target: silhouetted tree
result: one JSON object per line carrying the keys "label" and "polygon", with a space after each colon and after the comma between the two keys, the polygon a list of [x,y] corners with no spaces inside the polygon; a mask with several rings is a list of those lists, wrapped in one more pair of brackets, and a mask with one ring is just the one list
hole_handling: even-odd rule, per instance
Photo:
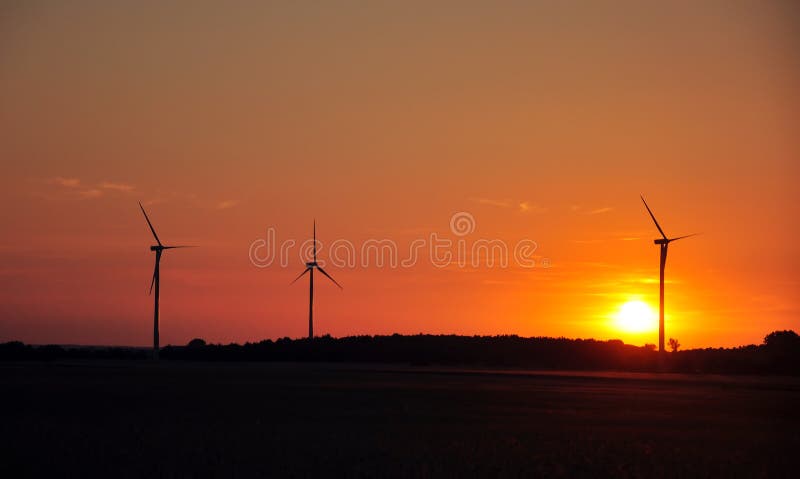
{"label": "silhouetted tree", "polygon": [[769,348],[778,350],[789,351],[800,348],[800,336],[792,330],[784,330],[782,331],[775,331],[767,335],[764,340],[764,344]]}
{"label": "silhouetted tree", "polygon": [[680,344],[678,340],[674,338],[670,338],[668,342],[671,350],[674,353],[678,351],[680,347]]}
{"label": "silhouetted tree", "polygon": [[200,338],[195,338],[190,341],[187,345],[188,348],[193,348],[197,349],[204,348],[206,345],[206,341]]}
{"label": "silhouetted tree", "polygon": [[767,364],[765,368],[772,372],[786,374],[797,374],[800,367],[800,338],[793,330],[786,330],[782,331],[775,331],[765,336],[763,349],[765,353],[763,359]]}
{"label": "silhouetted tree", "polygon": [[19,341],[13,341],[1,344],[0,345],[0,359],[16,360],[21,359],[28,359],[34,355],[34,351],[32,347]]}

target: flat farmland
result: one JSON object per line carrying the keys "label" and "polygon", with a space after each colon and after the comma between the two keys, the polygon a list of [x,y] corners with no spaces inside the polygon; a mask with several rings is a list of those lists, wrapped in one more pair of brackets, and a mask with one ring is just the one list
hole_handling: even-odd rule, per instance
{"label": "flat farmland", "polygon": [[68,476],[103,474],[112,477],[252,476],[273,477],[450,477],[611,476],[618,477],[793,477],[799,463],[795,455],[800,448],[800,382],[797,378],[736,376],[469,370],[337,364],[148,362],[142,361],[0,363],[2,477],[39,476],[55,472]]}

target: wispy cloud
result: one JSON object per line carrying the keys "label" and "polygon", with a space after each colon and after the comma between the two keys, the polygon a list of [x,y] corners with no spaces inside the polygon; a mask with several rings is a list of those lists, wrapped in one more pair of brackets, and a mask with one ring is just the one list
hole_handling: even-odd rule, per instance
{"label": "wispy cloud", "polygon": [[141,200],[144,205],[149,206],[160,203],[175,201],[185,202],[199,208],[210,210],[225,210],[233,208],[240,204],[240,200],[230,199],[217,200],[211,199],[205,199],[195,194],[176,191],[158,192],[153,193],[139,190],[135,185],[122,181],[105,180],[95,183],[87,181],[83,181],[79,178],[59,176],[45,180],[46,184],[54,185],[55,194],[49,195],[50,199],[67,198],[90,200],[102,198],[110,199],[135,193],[139,196],[144,196]]}
{"label": "wispy cloud", "polygon": [[152,205],[168,203],[173,203],[175,202],[190,205],[194,208],[217,211],[230,209],[237,206],[242,202],[234,199],[225,199],[221,200],[207,199],[193,193],[185,193],[177,191],[170,191],[156,193],[151,197],[145,199],[141,202],[145,205]]}
{"label": "wispy cloud", "polygon": [[593,215],[606,213],[611,211],[614,209],[610,207],[601,207],[603,208],[599,208],[592,210],[588,211],[584,214],[590,215]]}
{"label": "wispy cloud", "polygon": [[46,183],[57,186],[63,189],[64,194],[72,196],[76,196],[87,199],[99,198],[109,191],[128,193],[132,192],[135,188],[131,185],[118,182],[103,181],[93,186],[83,183],[79,178],[69,177],[56,177],[46,180]]}
{"label": "wispy cloud", "polygon": [[478,204],[502,208],[516,209],[521,213],[531,213],[536,214],[546,212],[545,208],[537,204],[532,203],[529,201],[519,201],[511,199],[496,199],[481,197],[474,197],[469,199]]}
{"label": "wispy cloud", "polygon": [[487,198],[483,198],[479,197],[480,198],[470,198],[473,202],[484,205],[499,207],[503,208],[507,208],[511,207],[513,203],[509,199],[504,200]]}
{"label": "wispy cloud", "polygon": [[93,188],[91,189],[83,190],[79,192],[79,195],[83,197],[88,199],[101,197],[103,195],[103,191],[98,189]]}
{"label": "wispy cloud", "polygon": [[614,210],[612,207],[603,207],[591,209],[586,209],[579,205],[570,205],[570,211],[581,214],[588,215],[594,215],[607,213]]}
{"label": "wispy cloud", "polygon": [[49,180],[48,179],[48,183],[57,185],[68,188],[76,188],[80,186],[80,180],[76,178],[55,177]]}
{"label": "wispy cloud", "polygon": [[533,204],[527,201],[522,201],[524,202],[519,203],[518,207],[520,212],[525,213],[539,214],[547,211],[545,208],[537,204]]}
{"label": "wispy cloud", "polygon": [[77,178],[67,177],[56,177],[46,180],[46,182],[66,190],[64,193],[71,196],[77,195],[83,198],[94,198],[102,196],[103,192],[99,189],[83,186],[81,180]]}
{"label": "wispy cloud", "polygon": [[222,201],[217,203],[216,207],[215,208],[216,210],[220,210],[229,209],[234,207],[239,204],[239,202],[235,200],[224,200]]}
{"label": "wispy cloud", "polygon": [[98,185],[100,189],[110,190],[128,193],[133,191],[134,187],[128,184],[104,181]]}

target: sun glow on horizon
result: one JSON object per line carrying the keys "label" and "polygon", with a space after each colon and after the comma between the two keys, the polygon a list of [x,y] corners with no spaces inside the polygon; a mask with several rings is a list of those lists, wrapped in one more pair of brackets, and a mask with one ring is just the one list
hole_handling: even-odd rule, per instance
{"label": "sun glow on horizon", "polygon": [[641,300],[635,299],[625,302],[616,313],[614,317],[614,326],[619,330],[628,333],[641,333],[657,330],[657,314],[649,304]]}

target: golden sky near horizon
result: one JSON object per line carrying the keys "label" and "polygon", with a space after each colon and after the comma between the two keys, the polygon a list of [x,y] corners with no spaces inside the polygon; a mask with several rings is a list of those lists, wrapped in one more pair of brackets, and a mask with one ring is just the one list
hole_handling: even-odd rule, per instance
{"label": "golden sky near horizon", "polygon": [[[657,343],[657,331],[619,330],[613,314],[627,301],[640,299],[658,308],[658,234],[638,197],[643,193],[668,235],[703,234],[671,245],[667,267],[667,337],[677,337],[685,348],[759,343],[773,329],[800,329],[798,282],[799,152],[800,8],[782,1],[638,2],[103,2],[11,1],[0,4],[0,212],[0,339],[36,343],[151,344],[152,298],[146,295],[152,272],[151,236],[136,203],[142,201],[164,243],[200,245],[197,249],[166,252],[162,265],[161,343],[181,344],[197,336],[213,342],[250,341],[306,334],[307,281],[287,284],[304,269],[298,246],[309,237],[316,217],[323,260],[332,241],[393,241],[402,261],[415,240],[450,239],[455,259],[462,239],[468,252],[478,240],[497,240],[510,250],[509,266],[433,264],[426,248],[413,266],[326,267],[344,291],[316,276],[315,331],[332,335],[438,333],[619,338],[634,344]],[[278,241],[295,240],[287,266],[254,267],[249,256],[252,242],[265,238],[272,227]],[[513,248],[522,240],[536,241],[535,268],[514,261]],[[474,230],[460,237],[451,232],[450,219],[461,211],[472,215]]]}

